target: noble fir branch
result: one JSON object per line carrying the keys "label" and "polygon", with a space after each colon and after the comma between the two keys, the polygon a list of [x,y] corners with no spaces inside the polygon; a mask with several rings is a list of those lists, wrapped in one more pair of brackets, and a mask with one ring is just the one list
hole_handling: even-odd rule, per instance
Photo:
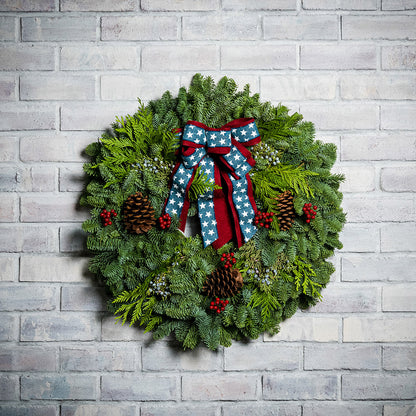
{"label": "noble fir branch", "polygon": [[214,183],[215,182],[208,178],[208,176],[201,167],[197,167],[193,180],[189,189],[189,196],[190,200],[197,200],[201,196],[208,192],[216,190],[222,188]]}

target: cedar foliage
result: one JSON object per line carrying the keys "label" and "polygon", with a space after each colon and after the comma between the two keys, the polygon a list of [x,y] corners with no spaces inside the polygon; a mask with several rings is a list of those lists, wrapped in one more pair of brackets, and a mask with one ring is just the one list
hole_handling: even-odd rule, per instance
{"label": "cedar foliage", "polygon": [[[111,131],[104,133],[98,142],[90,144],[85,151],[92,160],[83,166],[89,178],[81,202],[91,207],[91,218],[84,222],[83,229],[88,232],[87,245],[93,255],[89,267],[105,284],[113,300],[108,307],[121,321],[144,326],[157,339],[173,334],[183,347],[192,349],[201,343],[214,350],[220,345],[230,346],[233,339],[257,338],[262,332],[277,333],[281,321],[293,315],[299,307],[306,308],[320,300],[321,290],[328,282],[334,268],[326,259],[342,246],[338,237],[345,221],[345,215],[340,207],[342,196],[338,189],[343,177],[331,174],[330,170],[336,158],[336,147],[314,139],[314,125],[304,121],[298,112],[290,115],[286,107],[261,102],[258,94],[251,95],[248,84],[239,92],[234,80],[224,77],[216,85],[211,78],[196,74],[188,90],[182,87],[175,98],[168,92],[145,107],[140,103],[137,113],[116,120]],[[216,128],[239,117],[255,117],[263,142],[250,149],[257,164],[250,173],[258,209],[278,213],[277,196],[289,190],[294,196],[295,221],[289,230],[280,231],[276,215],[270,229],[260,228],[254,237],[239,249],[229,242],[217,252],[210,246],[205,249],[199,236],[185,238],[177,228],[179,219],[174,217],[170,228],[162,231],[156,227],[141,235],[129,234],[123,224],[122,207],[129,195],[139,192],[148,197],[157,217],[162,214],[165,200],[169,193],[168,185],[170,173],[178,156],[174,154],[180,144],[172,129],[183,128],[187,120],[195,120]],[[229,304],[221,314],[213,314],[209,308],[211,299],[202,291],[206,278],[221,266],[221,253],[235,251],[236,266],[244,277],[243,289],[229,300]],[[214,188],[199,171],[193,190],[193,198]],[[307,225],[302,209],[306,202],[318,206],[316,218]],[[110,226],[104,227],[100,215],[103,208],[120,213]],[[164,283],[162,294],[151,290],[162,279]],[[280,163],[271,163],[270,149],[278,155]],[[196,213],[194,201],[189,213]]]}

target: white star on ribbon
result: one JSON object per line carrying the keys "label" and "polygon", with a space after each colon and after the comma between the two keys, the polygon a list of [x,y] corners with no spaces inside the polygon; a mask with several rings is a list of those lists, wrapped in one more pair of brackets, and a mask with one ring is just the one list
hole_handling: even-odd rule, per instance
{"label": "white star on ribbon", "polygon": [[179,173],[182,174],[186,171],[184,170],[182,166],[179,170]]}
{"label": "white star on ribbon", "polygon": [[204,226],[202,227],[207,227],[208,226],[208,222],[206,221],[204,221],[202,225]]}
{"label": "white star on ribbon", "polygon": [[239,182],[235,185],[239,188],[243,185],[241,184],[243,183]]}
{"label": "white star on ribbon", "polygon": [[177,214],[177,210],[176,209],[172,209],[171,211],[173,214]]}
{"label": "white star on ribbon", "polygon": [[212,133],[210,138],[214,140],[216,137],[216,136],[213,132],[213,135]]}
{"label": "white star on ribbon", "polygon": [[249,233],[251,230],[248,226],[245,230],[246,233]]}
{"label": "white star on ribbon", "polygon": [[212,230],[209,230],[208,234],[211,235],[215,234],[214,233],[214,230],[210,229]]}
{"label": "white star on ribbon", "polygon": [[183,206],[183,202],[182,201],[178,201],[178,206],[181,207]]}
{"label": "white star on ribbon", "polygon": [[205,203],[201,203],[200,206],[201,209],[205,209],[206,205]]}
{"label": "white star on ribbon", "polygon": [[254,129],[254,123],[250,123],[248,127],[251,127],[249,128]]}
{"label": "white star on ribbon", "polygon": [[239,202],[242,202],[242,198],[243,197],[239,196],[235,199]]}
{"label": "white star on ribbon", "polygon": [[235,160],[238,160],[242,157],[240,155],[236,154],[234,157]]}
{"label": "white star on ribbon", "polygon": [[245,136],[247,132],[246,130],[242,130],[241,133],[244,137]]}
{"label": "white star on ribbon", "polygon": [[198,130],[197,135],[200,136],[203,134],[202,130]]}
{"label": "white star on ribbon", "polygon": [[248,212],[246,211],[245,211],[241,214],[245,217],[249,216],[248,215]]}
{"label": "white star on ribbon", "polygon": [[211,213],[209,212],[208,212],[205,214],[208,218],[211,217]]}
{"label": "white star on ribbon", "polygon": [[226,132],[225,131],[221,131],[220,134],[222,136],[226,134]]}
{"label": "white star on ribbon", "polygon": [[192,137],[193,135],[193,133],[192,132],[188,132],[187,135],[187,137]]}
{"label": "white star on ribbon", "polygon": [[209,207],[212,208],[214,207],[214,203],[213,202],[209,202]]}
{"label": "white star on ribbon", "polygon": [[226,143],[225,139],[221,139],[220,142],[221,145],[224,145]]}
{"label": "white star on ribbon", "polygon": [[185,180],[184,182],[184,179],[181,178],[179,181],[180,184],[184,184]]}
{"label": "white star on ribbon", "polygon": [[212,220],[211,225],[215,225],[214,226],[216,225],[216,221],[214,220]]}
{"label": "white star on ribbon", "polygon": [[257,136],[256,132],[254,130],[251,134],[252,138],[253,137]]}
{"label": "white star on ribbon", "polygon": [[176,195],[179,199],[182,195],[180,192],[177,192]]}

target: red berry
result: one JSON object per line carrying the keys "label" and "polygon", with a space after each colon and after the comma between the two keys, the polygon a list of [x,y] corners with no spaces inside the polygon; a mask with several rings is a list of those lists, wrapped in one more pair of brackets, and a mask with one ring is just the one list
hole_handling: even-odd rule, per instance
{"label": "red berry", "polygon": [[225,300],[225,304],[228,305],[229,303],[229,301],[227,300]]}
{"label": "red berry", "polygon": [[269,228],[270,227],[268,223],[267,225],[266,223],[265,228]]}
{"label": "red berry", "polygon": [[258,224],[262,227],[265,225],[262,223]]}
{"label": "red berry", "polygon": [[310,219],[307,219],[306,222],[309,223],[310,223]]}
{"label": "red berry", "polygon": [[213,310],[214,308],[213,304],[212,306],[211,304],[210,309]]}
{"label": "red berry", "polygon": [[217,312],[218,314],[222,312],[221,311],[220,309],[217,309]]}
{"label": "red berry", "polygon": [[232,257],[234,256],[234,252],[232,252],[230,253]]}
{"label": "red berry", "polygon": [[113,216],[116,217],[117,217],[117,213],[114,213]]}
{"label": "red berry", "polygon": [[315,219],[315,215],[314,215],[310,218]]}
{"label": "red berry", "polygon": [[225,309],[225,307],[223,305],[221,308],[221,311],[224,311]]}
{"label": "red berry", "polygon": [[109,220],[108,225],[112,225],[112,222],[110,221]]}
{"label": "red berry", "polygon": [[234,257],[232,260],[233,265],[234,264],[236,263],[236,259]]}
{"label": "red berry", "polygon": [[316,210],[317,208],[316,204],[315,206],[314,204],[313,209]]}

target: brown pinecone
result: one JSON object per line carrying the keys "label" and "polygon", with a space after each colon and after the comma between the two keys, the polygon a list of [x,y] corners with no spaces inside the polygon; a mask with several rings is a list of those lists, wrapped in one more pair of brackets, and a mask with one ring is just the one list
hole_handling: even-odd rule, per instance
{"label": "brown pinecone", "polygon": [[141,234],[149,231],[155,224],[154,209],[149,201],[147,196],[144,198],[140,191],[130,195],[126,202],[125,200],[123,214],[124,224],[128,232],[132,233]]}
{"label": "brown pinecone", "polygon": [[295,213],[293,201],[293,194],[289,191],[285,191],[284,193],[280,194],[278,198],[276,198],[278,202],[277,206],[279,211],[277,215],[279,222],[279,227],[281,231],[285,231],[289,230],[292,226],[295,218]]}
{"label": "brown pinecone", "polygon": [[236,295],[241,289],[243,285],[243,277],[238,269],[224,268],[222,267],[217,269],[208,276],[203,287],[203,292],[205,292],[208,297],[218,297],[224,299]]}

